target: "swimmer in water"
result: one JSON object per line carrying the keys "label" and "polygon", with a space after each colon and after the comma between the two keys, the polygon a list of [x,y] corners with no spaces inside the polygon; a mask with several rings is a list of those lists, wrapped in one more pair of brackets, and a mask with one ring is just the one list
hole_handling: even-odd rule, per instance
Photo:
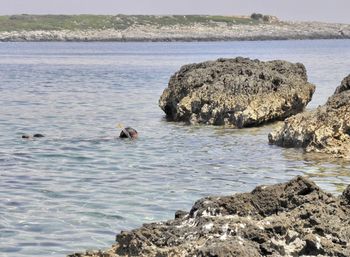
{"label": "swimmer in water", "polygon": [[138,136],[138,132],[134,129],[130,127],[125,127],[127,128],[123,128],[119,136],[121,138],[125,138],[136,139]]}
{"label": "swimmer in water", "polygon": [[26,134],[22,135],[22,139],[26,139],[37,138],[41,138],[45,136],[42,134],[37,133],[37,134],[32,135],[34,136]]}

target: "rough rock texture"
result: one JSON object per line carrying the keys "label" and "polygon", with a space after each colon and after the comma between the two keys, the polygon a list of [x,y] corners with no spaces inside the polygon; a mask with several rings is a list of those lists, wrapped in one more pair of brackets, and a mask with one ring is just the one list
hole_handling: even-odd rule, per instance
{"label": "rough rock texture", "polygon": [[238,57],[234,59],[222,59],[184,66],[170,78],[169,84],[160,98],[159,105],[170,120],[189,122],[193,124],[200,123],[218,125],[232,125],[238,128],[254,126],[274,120],[280,120],[302,111],[306,105],[310,101],[315,89],[314,85],[308,83],[305,67],[299,63],[294,64],[286,61],[271,61],[265,62]]}
{"label": "rough rock texture", "polygon": [[117,244],[106,251],[95,251],[73,254],[69,257],[96,256],[105,257],[128,256],[162,257],[171,256],[223,257],[236,256],[244,257],[271,256],[350,256],[350,185],[340,197],[335,197],[322,191],[311,181],[302,177],[297,177],[289,182],[270,186],[259,186],[250,193],[245,193],[221,197],[207,197],[196,202],[189,213],[177,212],[175,219],[170,221],[148,224],[129,232],[121,232],[116,238]]}
{"label": "rough rock texture", "polygon": [[329,97],[327,103],[323,106],[318,107],[316,110],[303,113],[296,115],[285,120],[284,124],[268,135],[270,143],[285,147],[300,147],[305,148],[307,152],[320,152],[335,155],[333,156],[348,158],[350,157],[350,83],[350,75],[343,79],[340,86],[336,90],[333,96]]}

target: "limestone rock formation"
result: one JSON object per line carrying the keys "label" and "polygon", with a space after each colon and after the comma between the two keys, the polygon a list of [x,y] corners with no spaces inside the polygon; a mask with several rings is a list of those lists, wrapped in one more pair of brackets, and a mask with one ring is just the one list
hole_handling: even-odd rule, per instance
{"label": "limestone rock formation", "polygon": [[318,152],[330,154],[339,157],[350,158],[350,75],[348,75],[336,89],[334,95],[329,98],[326,104],[317,108],[316,110],[303,113],[296,115],[285,120],[284,124],[273,132],[269,134],[269,143],[285,147],[302,147],[308,152]]}
{"label": "limestone rock formation", "polygon": [[169,84],[160,98],[159,105],[163,110],[169,120],[189,122],[193,124],[200,123],[214,125],[232,125],[237,128],[256,126],[268,122],[276,120],[282,120],[303,110],[306,105],[310,101],[315,89],[314,85],[307,82],[307,75],[304,65],[298,63],[294,64],[286,61],[271,61],[265,62],[240,57],[233,59],[222,59],[184,66],[170,78]]}
{"label": "limestone rock formation", "polygon": [[102,257],[132,256],[157,257],[175,256],[180,257],[194,256],[209,257],[229,257],[238,256],[242,257],[279,256],[350,256],[350,209],[349,186],[339,198],[324,192],[311,181],[303,177],[297,177],[289,182],[270,186],[259,186],[250,193],[243,193],[230,196],[212,196],[198,200],[188,213],[178,212],[174,220],[143,225],[141,228],[126,232],[121,232],[116,238],[117,243],[106,251],[95,251],[73,254],[69,257],[97,256]]}

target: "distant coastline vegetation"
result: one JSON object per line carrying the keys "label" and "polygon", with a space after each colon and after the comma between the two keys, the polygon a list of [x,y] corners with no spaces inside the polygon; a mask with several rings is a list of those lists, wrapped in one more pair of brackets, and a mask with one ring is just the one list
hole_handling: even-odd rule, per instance
{"label": "distant coastline vegetation", "polygon": [[91,15],[32,15],[24,14],[18,15],[0,16],[0,42],[23,42],[62,41],[67,42],[71,41],[78,42],[85,41],[141,42],[189,41],[226,41],[249,40],[277,40],[300,39],[350,39],[350,24],[344,24],[313,22],[301,22],[279,21],[277,17],[258,13],[254,13],[249,16],[224,16],[202,15]]}
{"label": "distant coastline vegetation", "polygon": [[272,16],[253,13],[251,16],[221,16],[199,15],[122,15],[123,14],[115,15],[30,15],[26,14],[5,16],[0,16],[0,31],[30,31],[41,30],[45,31],[56,30],[101,30],[110,29],[123,30],[136,25],[163,27],[164,26],[174,26],[178,25],[183,26],[189,26],[192,24],[200,24],[210,26],[214,26],[220,23],[226,23],[227,25],[242,24],[248,24],[255,25],[263,23],[270,23],[279,21],[276,17]]}

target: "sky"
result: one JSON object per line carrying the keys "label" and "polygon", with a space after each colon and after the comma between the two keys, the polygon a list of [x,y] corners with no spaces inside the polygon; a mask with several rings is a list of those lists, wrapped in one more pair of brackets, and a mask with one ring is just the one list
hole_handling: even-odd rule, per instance
{"label": "sky", "polygon": [[337,22],[350,24],[350,0],[0,0],[0,15],[24,14],[154,14],[158,15],[177,14],[201,14],[224,15],[249,15],[254,12],[273,15],[278,17],[283,20]]}

